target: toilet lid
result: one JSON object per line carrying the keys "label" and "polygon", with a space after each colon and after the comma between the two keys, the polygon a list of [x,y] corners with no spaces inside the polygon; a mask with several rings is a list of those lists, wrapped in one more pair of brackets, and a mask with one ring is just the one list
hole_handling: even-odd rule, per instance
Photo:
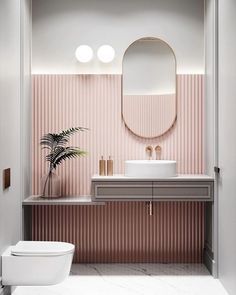
{"label": "toilet lid", "polygon": [[32,241],[19,241],[16,245],[12,247],[11,252],[12,255],[21,256],[56,256],[70,253],[74,251],[74,245],[69,243],[61,242],[52,242]]}

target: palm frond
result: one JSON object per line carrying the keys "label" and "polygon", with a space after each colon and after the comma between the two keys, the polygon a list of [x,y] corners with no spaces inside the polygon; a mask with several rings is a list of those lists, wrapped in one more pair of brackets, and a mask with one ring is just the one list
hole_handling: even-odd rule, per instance
{"label": "palm frond", "polygon": [[69,138],[64,137],[63,135],[57,134],[53,134],[55,139],[56,145],[60,145],[63,146],[67,143]]}
{"label": "palm frond", "polygon": [[49,149],[49,154],[46,156],[46,160],[50,163],[50,170],[55,169],[57,165],[61,164],[62,161],[68,159],[83,156],[87,153],[81,150],[77,147],[66,147],[66,145],[69,141],[70,136],[79,131],[84,131],[89,129],[82,127],[73,127],[66,130],[64,130],[57,134],[58,133],[48,133],[42,136],[42,137],[40,141],[40,145],[45,149]]}
{"label": "palm frond", "polygon": [[70,128],[66,130],[64,130],[60,133],[59,134],[59,135],[64,137],[67,138],[71,135],[79,131],[84,131],[88,130],[88,128],[80,127],[73,127],[71,128]]}
{"label": "palm frond", "polygon": [[65,147],[59,146],[58,146],[46,156],[46,160],[49,162],[53,165],[53,164],[58,156],[63,153],[64,153],[65,149]]}
{"label": "palm frond", "polygon": [[63,149],[65,150],[63,151],[62,151],[54,158],[53,162],[53,166],[55,169],[57,165],[61,164],[61,162],[67,160],[65,159],[70,159],[78,157],[85,156],[87,154],[86,152],[81,150],[78,148],[67,147]]}
{"label": "palm frond", "polygon": [[41,138],[40,143],[41,146],[47,147],[51,149],[55,148],[58,145],[64,146],[68,141],[68,139],[63,136],[59,134],[51,133],[47,133],[49,134],[46,134]]}
{"label": "palm frond", "polygon": [[51,149],[53,148],[54,143],[54,139],[53,134],[49,133],[47,134],[46,134],[42,137],[40,141],[40,145],[47,147]]}

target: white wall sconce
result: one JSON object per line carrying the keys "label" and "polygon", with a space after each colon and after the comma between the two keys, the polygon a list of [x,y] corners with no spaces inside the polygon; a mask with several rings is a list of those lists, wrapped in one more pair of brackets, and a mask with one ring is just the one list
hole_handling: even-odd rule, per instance
{"label": "white wall sconce", "polygon": [[97,52],[97,56],[100,61],[104,63],[108,63],[112,61],[114,59],[115,55],[115,51],[112,46],[108,45],[103,45],[99,47]]}
{"label": "white wall sconce", "polygon": [[93,56],[93,51],[91,47],[87,45],[81,45],[76,49],[75,54],[75,55],[78,61],[80,61],[82,63],[86,63],[92,60]]}

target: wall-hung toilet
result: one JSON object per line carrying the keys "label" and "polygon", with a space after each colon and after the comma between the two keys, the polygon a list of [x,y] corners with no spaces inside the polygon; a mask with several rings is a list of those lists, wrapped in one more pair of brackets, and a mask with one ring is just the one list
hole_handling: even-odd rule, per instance
{"label": "wall-hung toilet", "polygon": [[40,286],[53,285],[59,283],[65,279],[69,274],[72,262],[74,250],[74,245],[69,243],[59,242],[48,242],[26,241],[20,241],[14,246],[9,246],[2,255],[2,285],[21,286],[33,286],[35,285]]}

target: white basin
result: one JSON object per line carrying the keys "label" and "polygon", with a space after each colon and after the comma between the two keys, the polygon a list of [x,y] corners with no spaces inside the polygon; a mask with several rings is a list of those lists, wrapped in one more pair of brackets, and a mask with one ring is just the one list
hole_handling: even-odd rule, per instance
{"label": "white basin", "polygon": [[176,176],[176,161],[170,160],[127,160],[129,161],[125,161],[125,176],[129,177],[160,178],[165,178],[172,177]]}

